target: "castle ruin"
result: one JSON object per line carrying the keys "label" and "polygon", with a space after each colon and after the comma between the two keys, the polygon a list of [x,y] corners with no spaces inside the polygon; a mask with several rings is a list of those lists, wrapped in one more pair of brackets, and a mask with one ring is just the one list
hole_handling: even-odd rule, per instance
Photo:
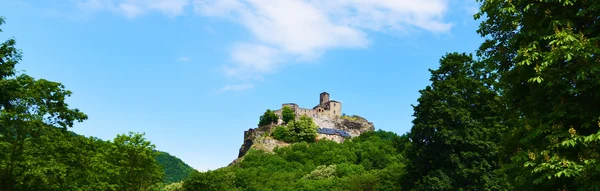
{"label": "castle ruin", "polygon": [[340,102],[334,100],[330,100],[330,95],[326,92],[322,92],[320,95],[320,100],[319,104],[315,106],[311,109],[304,108],[300,108],[297,104],[293,103],[283,103],[281,109],[273,111],[274,113],[281,117],[283,108],[287,106],[291,108],[295,113],[297,118],[303,115],[305,115],[312,118],[316,118],[318,116],[338,117],[342,115],[341,109],[342,107]]}
{"label": "castle ruin", "polygon": [[[303,114],[311,118],[317,127],[316,131],[317,135],[316,140],[321,140],[328,139],[340,143],[350,138],[358,136],[367,131],[373,131],[374,127],[372,123],[357,115],[342,117],[342,110],[341,102],[330,100],[330,95],[325,91],[320,94],[319,104],[315,106],[311,109],[301,108],[295,103],[283,103],[280,109],[272,111],[280,117],[276,125],[283,125],[282,112],[284,107],[290,107],[294,112],[298,120]],[[238,163],[240,159],[252,148],[265,150],[272,153],[273,148],[290,145],[280,140],[276,140],[271,134],[275,124],[271,124],[260,127],[251,128],[244,132],[244,141],[239,151],[238,158],[232,164]]]}

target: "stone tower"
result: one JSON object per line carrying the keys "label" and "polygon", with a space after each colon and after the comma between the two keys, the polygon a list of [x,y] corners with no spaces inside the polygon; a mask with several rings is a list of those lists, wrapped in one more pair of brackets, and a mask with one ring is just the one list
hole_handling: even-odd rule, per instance
{"label": "stone tower", "polygon": [[329,98],[329,94],[326,92],[322,92],[320,95],[320,104],[318,105],[325,106],[326,103],[330,101]]}

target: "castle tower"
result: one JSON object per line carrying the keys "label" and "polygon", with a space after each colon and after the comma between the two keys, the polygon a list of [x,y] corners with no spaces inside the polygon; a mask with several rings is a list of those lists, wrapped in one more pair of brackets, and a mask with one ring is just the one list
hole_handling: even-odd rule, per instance
{"label": "castle tower", "polygon": [[326,103],[330,101],[329,98],[329,94],[326,92],[322,92],[320,95],[320,104],[318,105],[324,106],[325,104]]}

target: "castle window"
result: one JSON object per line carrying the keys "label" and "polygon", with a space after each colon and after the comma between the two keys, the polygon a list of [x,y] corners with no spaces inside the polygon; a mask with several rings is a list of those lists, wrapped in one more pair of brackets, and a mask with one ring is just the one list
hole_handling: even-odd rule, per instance
{"label": "castle window", "polygon": [[336,103],[334,103],[334,108],[336,105]]}

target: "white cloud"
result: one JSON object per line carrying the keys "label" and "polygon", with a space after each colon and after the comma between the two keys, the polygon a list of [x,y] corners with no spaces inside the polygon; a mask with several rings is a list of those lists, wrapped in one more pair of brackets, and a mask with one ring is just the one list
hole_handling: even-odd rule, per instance
{"label": "white cloud", "polygon": [[452,24],[444,21],[444,16],[448,8],[448,0],[276,0],[193,0],[194,10],[201,15],[209,17],[217,17],[229,19],[238,22],[250,31],[254,38],[245,43],[241,43],[234,46],[231,56],[234,63],[226,67],[225,73],[230,76],[236,76],[243,79],[253,76],[258,76],[272,71],[287,61],[301,61],[317,59],[326,51],[337,48],[360,48],[367,47],[370,43],[366,34],[367,31],[405,33],[419,29],[435,33],[444,33],[450,30]]}
{"label": "white cloud", "polygon": [[225,72],[228,76],[232,76],[244,79],[252,79],[260,76],[255,76],[252,74],[259,74],[272,72],[276,67],[276,66],[281,60],[281,52],[274,48],[265,45],[257,44],[244,43],[240,43],[235,45],[231,53],[232,59],[237,65],[233,67],[228,66],[224,67]]}
{"label": "white cloud", "polygon": [[193,3],[195,12],[197,12],[204,15],[205,16],[221,16],[225,17],[230,15],[228,14],[232,14],[239,10],[244,8],[244,5],[238,0],[219,0],[215,1],[209,0],[194,0]]}
{"label": "white cloud", "polygon": [[190,4],[190,0],[77,0],[77,6],[81,9],[90,11],[107,10],[120,13],[129,18],[134,18],[152,11],[156,11],[161,13],[167,16],[172,17],[179,16],[184,12],[184,8]]}
{"label": "white cloud", "polygon": [[233,84],[224,86],[219,92],[221,93],[231,91],[241,91],[253,88],[254,86],[253,84],[249,83],[243,83],[241,84]]}
{"label": "white cloud", "polygon": [[[284,63],[292,61],[308,61],[316,59],[329,50],[340,48],[361,48],[368,47],[370,43],[367,32],[380,32],[398,34],[410,34],[416,30],[422,30],[434,33],[448,33],[454,24],[445,21],[450,0],[78,0],[80,8],[90,10],[109,10],[121,13],[127,17],[132,18],[154,11],[172,17],[183,14],[186,7],[191,6],[197,14],[207,17],[223,18],[240,24],[248,30],[253,38],[245,41],[234,43],[231,52],[231,64],[223,66],[225,75],[243,80],[254,79],[260,79],[262,75],[272,72]],[[233,86],[225,86],[226,90],[241,89]]]}
{"label": "white cloud", "polygon": [[191,61],[191,58],[187,56],[181,56],[183,57],[179,57],[177,60],[180,62],[186,62]]}
{"label": "white cloud", "polygon": [[116,6],[112,0],[83,0],[79,1],[76,1],[76,6],[81,9],[87,11],[109,10],[115,10],[116,8]]}
{"label": "white cloud", "polygon": [[130,18],[134,18],[144,13],[144,10],[140,7],[133,4],[126,3],[120,4],[119,5],[120,9],[126,17]]}

